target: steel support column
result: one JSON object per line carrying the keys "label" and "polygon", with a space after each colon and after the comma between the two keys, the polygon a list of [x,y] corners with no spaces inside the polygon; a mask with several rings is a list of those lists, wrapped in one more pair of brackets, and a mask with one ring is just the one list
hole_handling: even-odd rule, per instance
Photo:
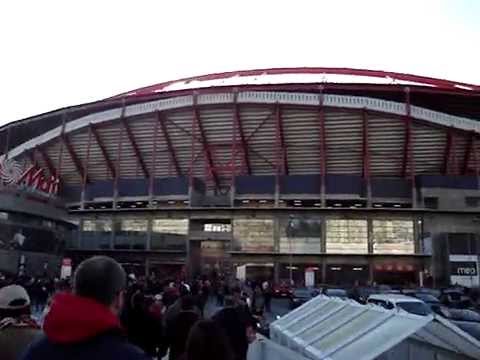
{"label": "steel support column", "polygon": [[61,136],[62,141],[64,144],[73,162],[75,167],[79,174],[81,179],[86,178],[86,182],[89,183],[90,181],[88,175],[82,165],[82,163],[79,157],[76,153],[67,135],[68,134],[63,133]]}
{"label": "steel support column", "polygon": [[442,172],[444,175],[448,175],[453,173],[455,171],[452,171],[453,164],[450,164],[452,156],[452,152],[454,148],[454,138],[453,131],[450,127],[447,131],[447,137],[445,150],[444,157],[443,168]]}
{"label": "steel support column", "polygon": [[[115,210],[117,208],[118,192],[118,183],[121,172],[121,158],[123,142],[124,132],[124,127],[120,126],[119,131],[116,158],[115,173],[114,183],[113,196],[114,197],[113,204]],[[122,115],[120,116],[124,117],[123,116],[124,109],[122,111]]]}
{"label": "steel support column", "polygon": [[154,181],[156,173],[156,167],[157,151],[160,123],[160,115],[158,112],[157,120],[154,125],[153,140],[153,149],[152,158],[151,171],[151,175],[149,179],[149,198],[150,206],[154,205],[153,204],[154,190]]}
{"label": "steel support column", "polygon": [[282,116],[282,110],[280,104],[276,104],[275,110],[276,148],[276,159],[275,163],[276,169],[276,176],[275,199],[275,206],[278,207],[279,205],[281,188],[280,183],[281,175],[288,174],[288,169],[286,155],[286,149],[283,131]]}
{"label": "steel support column", "polygon": [[87,178],[86,174],[88,173],[90,154],[92,139],[93,134],[92,133],[92,129],[91,125],[88,129],[88,140],[87,147],[86,156],[84,164],[85,171],[84,175],[82,179],[82,183],[81,202],[81,209],[83,210],[85,207],[85,198],[86,190]]}
{"label": "steel support column", "polygon": [[[207,169],[208,173],[213,180],[214,181],[215,189],[219,189],[220,182],[215,170],[215,166],[212,155],[203,127],[199,114],[197,106],[197,98],[195,94],[194,98],[193,113],[193,126],[198,127],[199,134],[201,138],[203,152],[207,163]],[[194,133],[191,134],[194,136]]]}
{"label": "steel support column", "polygon": [[362,110],[363,134],[363,144],[362,148],[363,158],[363,167],[362,176],[365,182],[367,193],[367,207],[371,207],[371,200],[372,196],[371,192],[370,169],[370,159],[369,144],[368,117],[366,109]]}
{"label": "steel support column", "polygon": [[46,165],[49,171],[52,176],[58,176],[58,171],[53,164],[52,160],[50,158],[43,148],[39,147],[35,147],[34,151],[36,150],[40,155],[42,159]]}
{"label": "steel support column", "polygon": [[164,120],[161,115],[159,111],[157,114],[157,121],[160,125],[161,130],[166,143],[169,154],[170,160],[173,163],[177,176],[181,176],[183,174],[182,173],[178,160],[169,135],[167,127]]}
{"label": "steel support column", "polygon": [[106,164],[108,171],[109,171],[112,178],[113,180],[116,176],[115,165],[110,157],[102,140],[96,126],[94,124],[90,124],[89,126],[89,130],[95,139],[96,142],[99,147]]}
{"label": "steel support column", "polygon": [[463,162],[462,175],[467,175],[469,171],[469,163],[471,162],[472,158],[472,153],[474,156],[475,152],[475,133],[472,132],[469,137],[468,142],[466,146],[464,158]]}
{"label": "steel support column", "polygon": [[406,115],[404,119],[405,131],[405,136],[403,157],[402,172],[402,176],[409,179],[411,183],[411,195],[412,207],[415,208],[417,207],[417,192],[415,176],[415,164],[413,150],[413,123],[411,113],[410,88],[406,87],[405,90],[405,95]]}
{"label": "steel support column", "polygon": [[139,162],[141,169],[143,173],[146,178],[150,178],[150,174],[147,167],[145,162],[141,154],[141,152],[134,135],[124,115],[124,113],[121,117],[121,121],[133,150],[138,162]]}
{"label": "steel support column", "polygon": [[320,147],[319,151],[320,159],[320,190],[321,206],[324,207],[326,206],[326,175],[327,169],[326,162],[327,158],[326,135],[325,120],[325,116],[323,104],[323,93],[321,92],[319,96],[319,102],[320,106],[318,110],[319,132],[319,143]]}

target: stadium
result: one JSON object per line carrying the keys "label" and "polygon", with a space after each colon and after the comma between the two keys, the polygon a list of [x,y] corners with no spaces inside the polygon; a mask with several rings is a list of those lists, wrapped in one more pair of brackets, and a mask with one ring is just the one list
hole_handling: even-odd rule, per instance
{"label": "stadium", "polygon": [[379,71],[338,68],[281,68],[231,72],[181,79],[138,89],[100,101],[61,109],[7,124],[0,128],[0,271],[57,271],[62,257],[77,263],[92,254],[109,254],[137,274],[163,274],[193,276],[201,274],[268,278],[276,282],[351,283],[413,284],[439,286],[451,283],[478,286],[478,257],[480,253],[479,178],[480,154],[480,86],[412,75]]}

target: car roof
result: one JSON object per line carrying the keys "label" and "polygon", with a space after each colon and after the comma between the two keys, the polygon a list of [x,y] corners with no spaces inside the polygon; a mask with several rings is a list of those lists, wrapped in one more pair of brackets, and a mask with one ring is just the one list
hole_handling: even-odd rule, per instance
{"label": "car roof", "polygon": [[373,294],[368,297],[368,300],[376,300],[389,301],[394,303],[401,302],[411,302],[424,303],[422,300],[412,297],[404,295],[396,294]]}

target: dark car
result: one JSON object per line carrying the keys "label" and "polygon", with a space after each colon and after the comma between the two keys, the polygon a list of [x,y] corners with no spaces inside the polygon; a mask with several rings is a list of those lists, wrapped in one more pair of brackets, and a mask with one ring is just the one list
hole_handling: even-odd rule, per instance
{"label": "dark car", "polygon": [[439,299],[442,304],[450,308],[465,309],[473,306],[471,299],[460,290],[456,289],[444,289]]}
{"label": "dark car", "polygon": [[290,287],[286,284],[285,284],[281,283],[283,284],[278,284],[273,286],[273,296],[275,297],[284,298],[288,298],[292,296],[292,291]]}
{"label": "dark car", "polygon": [[293,291],[290,298],[290,304],[289,302],[290,309],[294,309],[300,306],[311,299],[316,296],[316,294],[315,290],[310,289],[306,288],[298,288],[294,290]]}
{"label": "dark car", "polygon": [[354,300],[361,304],[366,304],[369,296],[378,292],[375,287],[356,287],[349,290],[349,297]]}

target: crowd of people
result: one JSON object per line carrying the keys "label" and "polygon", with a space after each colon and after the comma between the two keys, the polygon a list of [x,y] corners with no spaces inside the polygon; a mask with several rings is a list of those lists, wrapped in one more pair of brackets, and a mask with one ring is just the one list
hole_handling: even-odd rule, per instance
{"label": "crowd of people", "polygon": [[[239,281],[211,280],[200,278],[190,283],[157,278],[153,275],[149,278],[136,278],[134,274],[127,275],[121,265],[109,257],[96,256],[82,262],[77,268],[72,280],[17,278],[0,277],[0,360],[73,359],[149,359],[190,360],[204,359],[219,360],[246,360],[248,345],[255,340],[257,327],[265,310],[269,311],[271,295],[270,283],[266,282],[259,284],[243,283]],[[31,314],[43,311],[42,327],[32,319]],[[208,301],[217,303],[217,311],[210,315],[206,309]]]}

